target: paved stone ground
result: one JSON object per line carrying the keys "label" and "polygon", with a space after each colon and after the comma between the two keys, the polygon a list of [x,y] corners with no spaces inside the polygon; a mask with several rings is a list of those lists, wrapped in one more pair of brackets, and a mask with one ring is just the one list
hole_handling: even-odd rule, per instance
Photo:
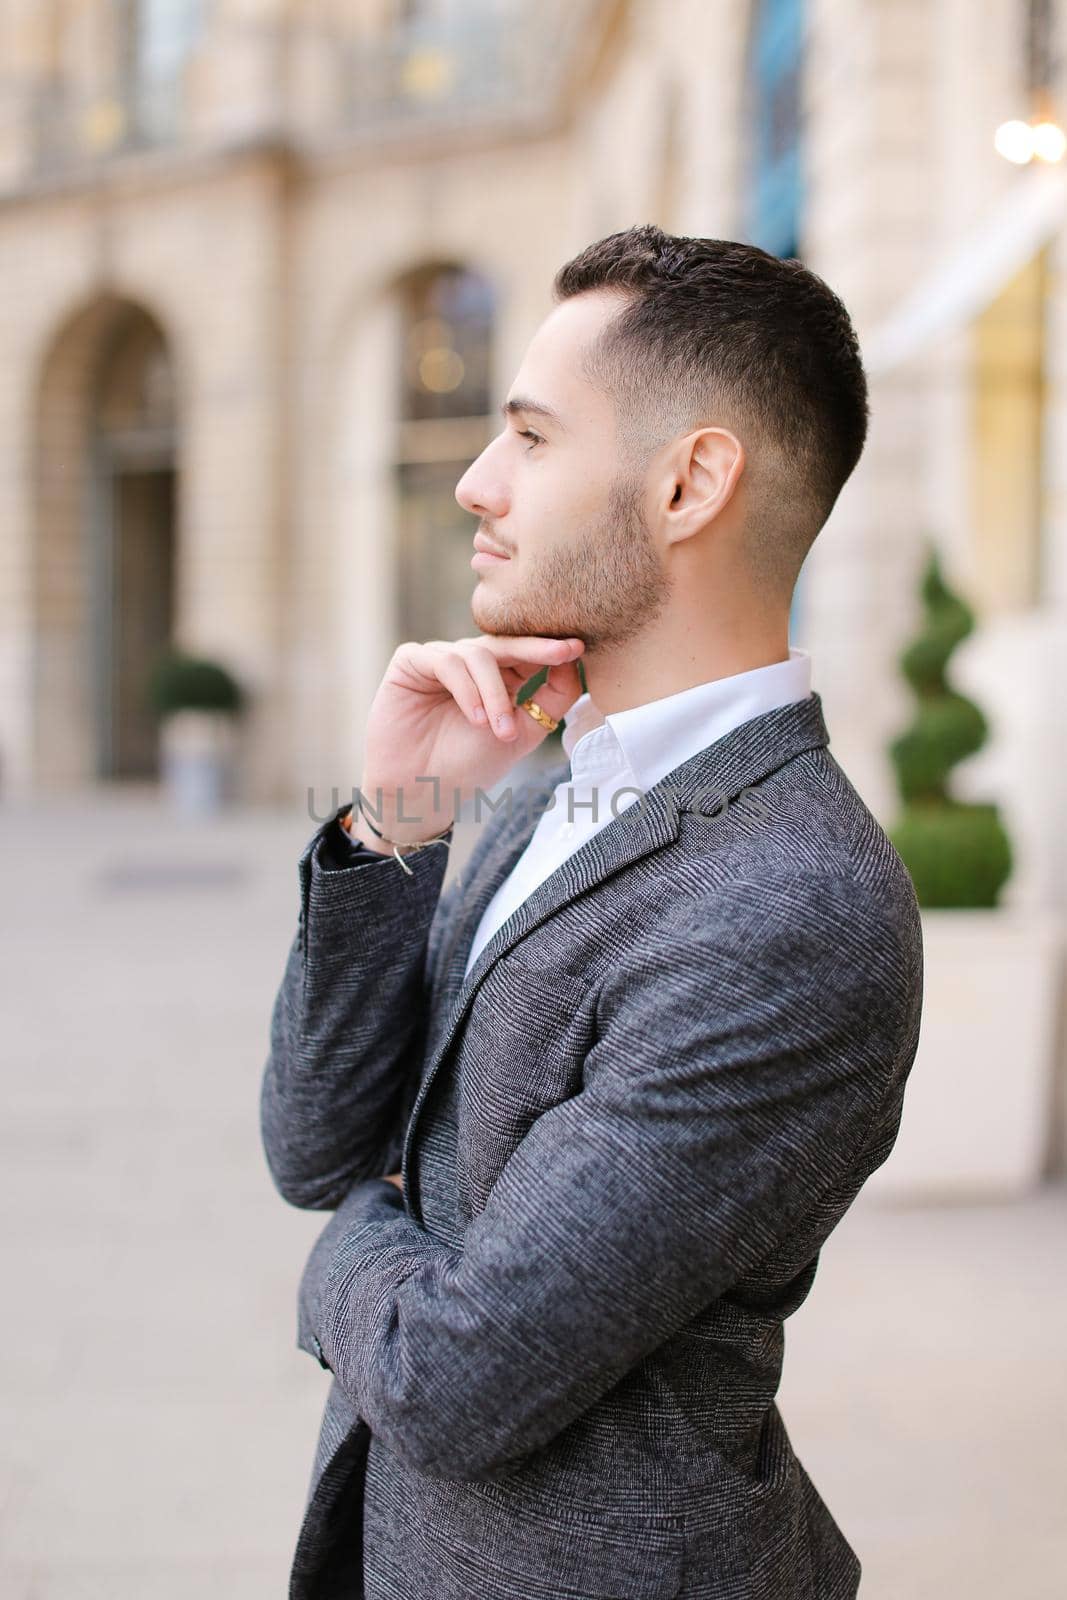
{"label": "paved stone ground", "polygon": [[[137,785],[68,803],[6,804],[0,829],[5,895],[2,1218],[5,1300],[2,1379],[5,1417],[0,1454],[0,1591],[9,1600],[263,1600],[284,1594],[327,1378],[295,1345],[295,1293],[304,1258],[325,1217],[289,1208],[273,1190],[258,1141],[258,1096],[271,1004],[297,915],[296,859],[314,824],[304,813],[238,812],[204,823],[170,817]],[[810,1300],[789,1324],[781,1405],[796,1448],[864,1562],[863,1600],[1059,1600],[1067,1591],[1063,1441],[1067,1402],[1066,1190],[1057,1186],[1012,1206],[909,1209],[859,1199],[827,1247]],[[470,846],[465,834],[454,845],[456,871]]]}

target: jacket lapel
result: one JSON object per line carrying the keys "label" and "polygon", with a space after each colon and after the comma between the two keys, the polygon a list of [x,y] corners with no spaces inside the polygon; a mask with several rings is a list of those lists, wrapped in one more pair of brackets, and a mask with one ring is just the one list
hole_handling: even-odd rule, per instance
{"label": "jacket lapel", "polygon": [[[435,990],[444,997],[442,1008],[446,1011],[459,990],[469,949],[483,913],[499,887],[505,881],[529,843],[539,820],[539,813],[532,808],[520,807],[510,817],[505,814],[484,858],[461,877],[461,901],[454,914],[444,947],[438,958],[435,974]],[[535,793],[549,795],[569,771],[569,763],[562,763],[545,771],[536,782]]]}
{"label": "jacket lapel", "polygon": [[[436,1038],[407,1124],[402,1155],[404,1193],[415,1210],[409,1165],[420,1116],[432,1083],[482,979],[495,961],[560,908],[630,864],[678,839],[682,811],[706,815],[709,831],[726,803],[802,751],[829,743],[820,695],[815,691],[805,699],[772,710],[735,727],[678,766],[579,847],[515,909],[484,946],[466,977],[462,973],[472,940],[485,908],[517,863],[534,833],[540,814],[523,807],[507,820],[466,890],[443,960],[445,970],[437,1004],[445,1016],[431,1031]],[[568,776],[569,760],[543,774],[536,787],[549,793]]]}

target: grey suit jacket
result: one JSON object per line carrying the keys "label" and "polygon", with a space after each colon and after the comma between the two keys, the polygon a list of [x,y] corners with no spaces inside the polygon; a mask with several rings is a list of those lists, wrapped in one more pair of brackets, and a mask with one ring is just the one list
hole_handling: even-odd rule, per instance
{"label": "grey suit jacket", "polygon": [[[333,1377],[292,1568],[290,1600],[578,1600],[582,1597],[838,1600],[856,1596],[861,1564],[793,1449],[776,1402],[787,1318],[808,1295],[824,1241],[894,1142],[921,1021],[923,937],[913,886],[899,856],[832,756],[819,694],[748,720],[687,760],[578,849],[498,929],[463,980],[465,955],[482,912],[524,848],[565,763],[485,823],[462,878],[441,895],[449,854],[442,843],[398,863],[335,854],[341,808],[313,835],[300,859],[301,912],[274,1007],[261,1102],[262,1137],[273,1182],[293,1206],[331,1211],[299,1286],[298,1341]],[[390,1514],[375,1543],[362,1539],[363,1488],[369,1448]],[[382,1177],[402,1167],[405,1194]]]}

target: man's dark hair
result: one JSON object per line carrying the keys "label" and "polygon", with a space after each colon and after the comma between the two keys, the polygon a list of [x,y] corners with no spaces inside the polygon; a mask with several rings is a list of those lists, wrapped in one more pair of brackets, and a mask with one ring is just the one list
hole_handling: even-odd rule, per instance
{"label": "man's dark hair", "polygon": [[557,271],[552,295],[558,302],[591,290],[614,290],[626,294],[620,311],[583,355],[583,372],[615,405],[621,452],[639,473],[663,443],[704,426],[729,426],[746,448],[745,474],[751,509],[747,552],[755,575],[784,595],[791,594],[801,563],[861,455],[868,424],[867,387],[856,336],[844,305],[823,280],[796,259],[782,259],[741,241],[671,235],[652,225],[640,225],[593,242]]}

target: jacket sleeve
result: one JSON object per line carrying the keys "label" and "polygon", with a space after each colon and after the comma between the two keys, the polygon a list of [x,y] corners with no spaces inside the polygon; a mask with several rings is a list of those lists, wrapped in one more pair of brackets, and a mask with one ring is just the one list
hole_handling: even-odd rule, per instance
{"label": "jacket sleeve", "polygon": [[540,1116],[507,1163],[458,1251],[428,1237],[393,1185],[377,1181],[353,1189],[311,1253],[301,1285],[298,1344],[326,1364],[374,1434],[420,1470],[453,1479],[505,1476],[589,1408],[666,1339],[775,1250],[850,1172],[864,1143],[899,1095],[917,1045],[921,992],[921,936],[913,913],[877,900],[860,884],[812,874],[785,882],[737,884],[675,910],[672,925],[632,945],[611,969],[601,994],[597,1040],[587,1057],[582,1090]]}
{"label": "jacket sleeve", "polygon": [[348,808],[342,805],[311,839],[299,860],[300,913],[270,1018],[270,1047],[260,1089],[260,1130],[269,1171],[280,1194],[293,1205],[309,1209],[334,1209],[355,1182],[393,1170],[388,1161],[398,1158],[404,1108],[413,1073],[418,1074],[427,1008],[425,965],[431,926],[439,906],[443,914],[453,909],[458,893],[455,883],[440,899],[452,836],[405,857],[410,876],[393,857],[355,849],[336,820]]}

